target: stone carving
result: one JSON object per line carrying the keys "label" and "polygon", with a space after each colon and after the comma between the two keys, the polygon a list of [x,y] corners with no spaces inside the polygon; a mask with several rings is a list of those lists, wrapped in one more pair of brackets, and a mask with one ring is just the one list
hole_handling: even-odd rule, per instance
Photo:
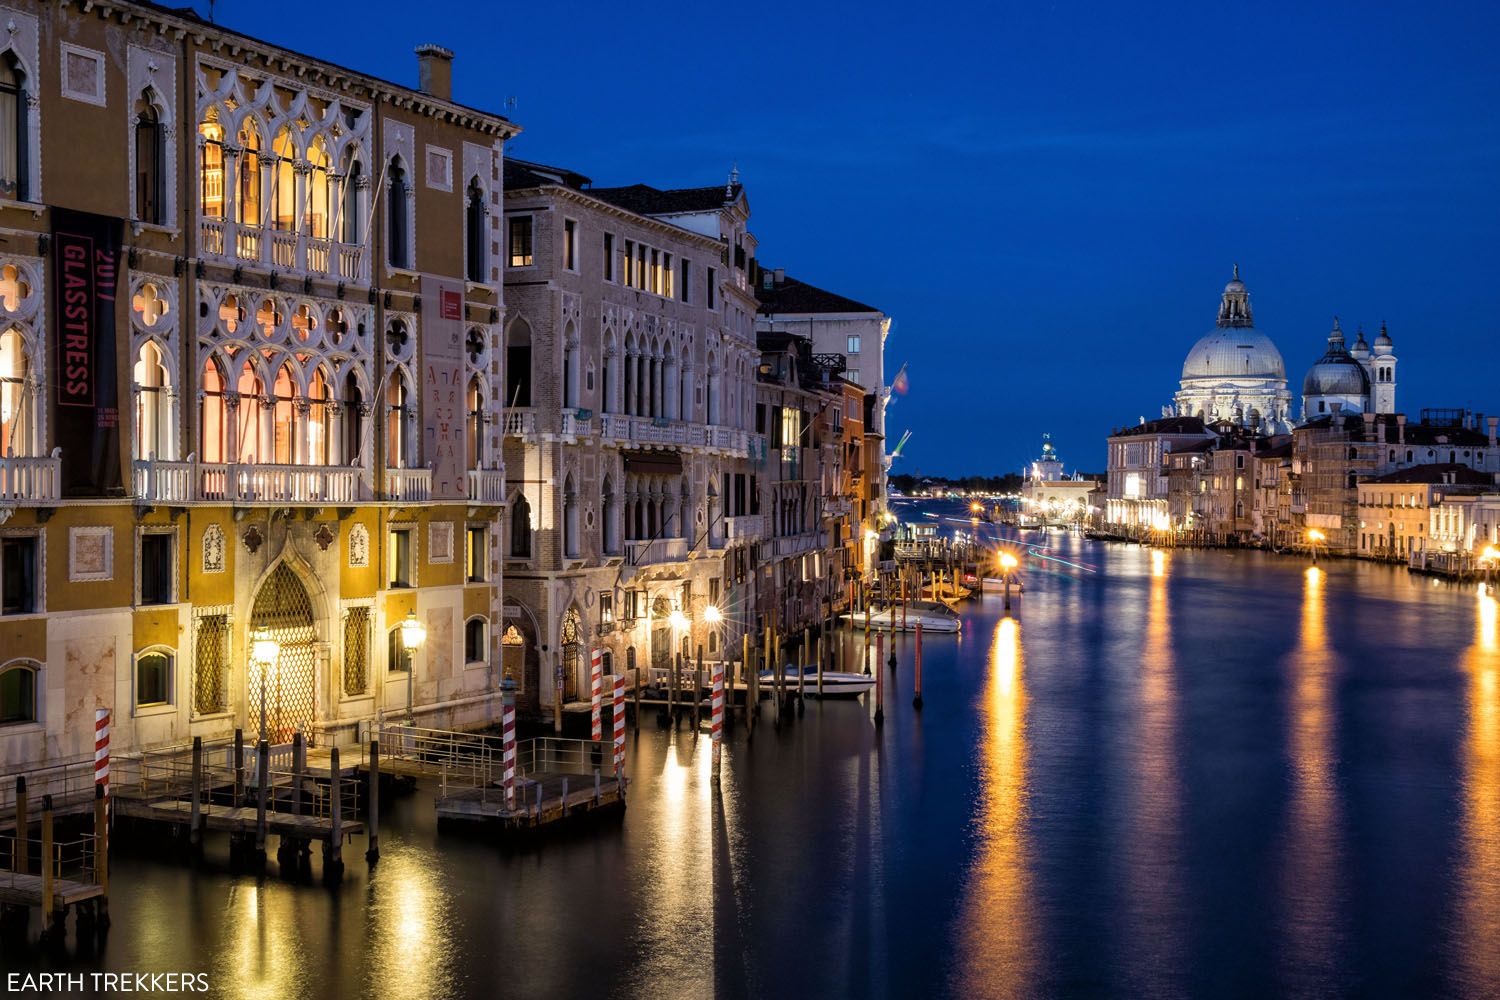
{"label": "stone carving", "polygon": [[369,566],[369,540],[368,529],[362,524],[355,524],[350,529],[348,539],[348,560],[350,568],[365,568]]}
{"label": "stone carving", "polygon": [[207,526],[203,532],[201,561],[203,573],[213,573],[222,572],[225,568],[225,554],[224,533],[221,525],[215,523]]}

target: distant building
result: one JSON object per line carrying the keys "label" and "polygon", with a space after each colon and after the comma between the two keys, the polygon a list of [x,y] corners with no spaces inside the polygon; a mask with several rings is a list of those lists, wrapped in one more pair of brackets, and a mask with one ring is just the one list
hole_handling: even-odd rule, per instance
{"label": "distant building", "polygon": [[1169,528],[1167,455],[1182,448],[1213,440],[1215,436],[1198,416],[1179,416],[1144,422],[1137,426],[1117,430],[1108,438],[1108,463],[1105,497],[1105,522],[1132,532]]}
{"label": "distant building", "polygon": [[1367,412],[1381,414],[1393,413],[1395,404],[1395,358],[1390,337],[1383,323],[1373,351],[1366,343],[1361,330],[1353,349],[1346,349],[1342,331],[1336,316],[1326,352],[1309,370],[1304,380],[1302,416],[1303,422],[1320,417],[1339,409],[1346,414]]}
{"label": "distant building", "polygon": [[1070,477],[1065,472],[1065,467],[1048,436],[1044,434],[1041,455],[1027,466],[1021,490],[1022,520],[1029,523],[1058,524],[1082,524],[1090,519],[1092,496],[1100,490],[1101,484],[1076,472]]}
{"label": "distant building", "polygon": [[1174,397],[1174,407],[1165,415],[1194,416],[1209,423],[1226,422],[1268,433],[1284,433],[1290,429],[1291,403],[1283,358],[1270,338],[1255,328],[1247,288],[1241,280],[1237,264],[1233,279],[1224,287],[1216,327],[1197,341],[1184,362],[1179,390]]}
{"label": "distant building", "polygon": [[[1479,472],[1466,465],[1451,463],[1435,463],[1401,470],[1360,482],[1357,487],[1359,526],[1357,555],[1367,558],[1398,559],[1402,561],[1418,560],[1430,550],[1456,552],[1456,533],[1452,532],[1452,501],[1459,496],[1467,498],[1495,490],[1496,475]],[[1431,514],[1446,505],[1447,518],[1434,518]],[[1429,536],[1434,532],[1442,536],[1446,546]]]}

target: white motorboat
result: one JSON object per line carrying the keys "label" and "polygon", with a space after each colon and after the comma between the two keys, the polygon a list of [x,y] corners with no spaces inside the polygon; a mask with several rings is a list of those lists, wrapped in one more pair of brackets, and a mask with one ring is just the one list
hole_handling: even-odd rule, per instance
{"label": "white motorboat", "polygon": [[[1003,593],[1005,589],[1005,582],[1003,577],[985,577],[982,582],[982,593]],[[1012,593],[1019,594],[1024,592],[1024,586],[1021,580],[1013,577],[1011,583]]]}
{"label": "white motorboat", "polygon": [[[785,666],[784,682],[790,691],[796,689],[801,676],[804,695],[827,698],[853,698],[872,690],[875,685],[875,677],[857,673],[829,671],[822,672],[822,694],[819,694],[818,668],[811,665],[804,667],[789,663]],[[762,692],[770,691],[775,682],[772,670],[761,670],[759,677]]]}
{"label": "white motorboat", "polygon": [[[871,612],[869,620],[872,627],[884,631],[914,631],[920,622],[924,632],[956,633],[961,630],[962,623],[959,616],[945,608],[940,609],[908,607],[904,615],[898,604],[893,607]],[[866,618],[861,614],[845,614],[841,617],[852,625],[861,625]]]}

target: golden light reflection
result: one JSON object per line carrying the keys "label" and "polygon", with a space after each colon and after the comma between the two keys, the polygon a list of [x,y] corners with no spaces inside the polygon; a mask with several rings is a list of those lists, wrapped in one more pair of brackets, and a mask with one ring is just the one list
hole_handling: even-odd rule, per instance
{"label": "golden light reflection", "polygon": [[225,938],[235,946],[222,952],[213,980],[232,984],[233,995],[241,1000],[272,1000],[297,994],[303,985],[307,970],[296,918],[285,895],[275,896],[275,909],[268,909],[270,892],[255,884],[236,884],[232,890],[233,896],[228,909],[239,932]]}
{"label": "golden light reflection", "polygon": [[1007,616],[997,626],[989,659],[990,676],[984,699],[984,739],[980,761],[982,797],[978,815],[979,845],[965,885],[961,924],[965,940],[959,972],[959,994],[970,996],[1023,996],[1032,988],[1035,965],[1034,916],[1026,828],[1028,798],[1024,667],[1020,624]]}
{"label": "golden light reflection", "polygon": [[368,957],[371,981],[379,983],[387,995],[414,998],[445,996],[451,991],[454,934],[447,915],[452,908],[435,869],[417,854],[404,851],[387,853],[381,860],[377,878],[372,880],[370,923],[372,938]]}
{"label": "golden light reflection", "polygon": [[1339,904],[1342,844],[1339,829],[1340,802],[1337,788],[1333,700],[1338,661],[1327,640],[1325,573],[1314,565],[1304,571],[1304,592],[1298,644],[1289,658],[1288,751],[1291,774],[1291,798],[1282,852],[1282,895],[1288,909],[1281,926],[1285,944],[1282,955],[1284,973],[1299,984],[1292,992],[1325,992],[1333,983]]}
{"label": "golden light reflection", "polygon": [[1456,954],[1462,981],[1476,996],[1500,982],[1500,638],[1496,634],[1500,617],[1500,603],[1483,587],[1478,595],[1474,643],[1464,656],[1463,669],[1469,675],[1468,724],[1465,745],[1466,771],[1462,799],[1462,898],[1459,908],[1459,937]]}
{"label": "golden light reflection", "polygon": [[1180,945],[1185,938],[1178,866],[1181,858],[1181,782],[1176,749],[1178,733],[1176,667],[1172,646],[1172,625],[1168,589],[1168,559],[1165,551],[1152,550],[1146,627],[1142,649],[1132,813],[1127,826],[1124,856],[1129,901],[1133,911],[1130,921],[1131,992],[1156,996],[1170,994],[1173,978],[1184,963]]}

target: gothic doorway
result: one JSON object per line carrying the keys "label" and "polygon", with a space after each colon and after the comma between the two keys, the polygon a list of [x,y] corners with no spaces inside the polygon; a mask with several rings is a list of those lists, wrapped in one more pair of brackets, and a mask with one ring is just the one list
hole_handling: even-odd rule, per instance
{"label": "gothic doorway", "polygon": [[653,671],[670,671],[672,652],[672,629],[670,621],[670,603],[665,596],[658,595],[654,600],[651,610],[651,667]]}
{"label": "gothic doorway", "polygon": [[559,639],[561,648],[563,681],[564,686],[563,695],[564,702],[574,701],[578,699],[579,681],[578,675],[581,662],[581,623],[579,614],[576,609],[570,607],[564,615],[562,620]]}
{"label": "gothic doorway", "polygon": [[264,718],[265,738],[273,744],[290,742],[294,732],[300,731],[310,737],[317,711],[317,641],[312,604],[304,585],[292,569],[283,561],[277,565],[263,583],[253,605],[249,623],[252,636],[257,628],[265,628],[278,647],[277,657],[268,664],[257,663],[253,657],[247,657],[247,728],[258,734]]}

